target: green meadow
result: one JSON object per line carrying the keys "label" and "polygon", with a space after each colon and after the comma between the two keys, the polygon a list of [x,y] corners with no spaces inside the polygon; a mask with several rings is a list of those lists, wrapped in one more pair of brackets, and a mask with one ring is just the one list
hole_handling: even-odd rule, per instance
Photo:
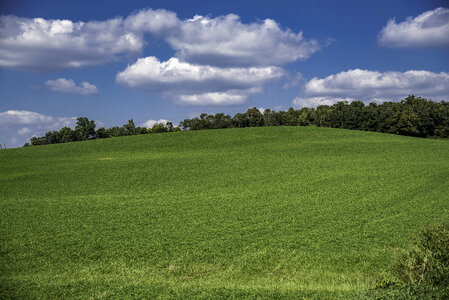
{"label": "green meadow", "polygon": [[399,252],[409,249],[413,242],[412,237],[425,225],[449,220],[449,141],[337,129],[305,127],[260,127],[253,128],[195,131],[145,135],[4,150],[0,150],[0,298],[214,298],[281,298],[344,299],[371,286],[389,274]]}

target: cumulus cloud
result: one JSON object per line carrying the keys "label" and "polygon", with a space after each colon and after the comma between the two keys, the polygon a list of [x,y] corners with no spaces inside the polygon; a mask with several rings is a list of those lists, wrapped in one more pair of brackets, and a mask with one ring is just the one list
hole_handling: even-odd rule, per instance
{"label": "cumulus cloud", "polygon": [[378,41],[380,45],[390,47],[418,47],[449,46],[449,9],[440,7],[434,10],[427,11],[414,18],[408,17],[405,22],[398,23],[394,20],[389,20],[387,24],[378,35]]}
{"label": "cumulus cloud", "polygon": [[117,75],[117,82],[132,87],[142,87],[148,89],[161,89],[166,90],[167,88],[174,89],[181,91],[185,90],[190,91],[218,90],[241,89],[245,89],[262,84],[270,80],[278,79],[284,76],[285,71],[277,67],[226,68],[221,68],[205,65],[196,65],[181,61],[176,58],[172,58],[165,62],[161,62],[155,57],[150,56],[145,58],[138,59],[135,63],[129,66]]}
{"label": "cumulus cloud", "polygon": [[180,21],[177,17],[175,13],[162,9],[155,10],[149,9],[145,9],[138,12],[127,17],[124,21],[124,26],[126,30],[130,32],[141,33],[148,32],[157,36],[164,36],[168,35],[173,31],[180,25]]}
{"label": "cumulus cloud", "polygon": [[60,79],[46,81],[46,85],[50,90],[58,92],[65,93],[84,95],[91,95],[98,94],[98,90],[96,86],[85,81],[83,81],[78,87],[72,79],[58,78]]}
{"label": "cumulus cloud", "polygon": [[166,123],[171,121],[164,119],[162,119],[156,120],[150,119],[141,124],[140,127],[152,128],[155,124],[166,124]]}
{"label": "cumulus cloud", "polygon": [[224,92],[211,92],[213,93],[208,93],[188,95],[178,95],[178,102],[182,104],[195,105],[237,105],[246,102],[248,95],[242,94],[235,94]]}
{"label": "cumulus cloud", "polygon": [[9,147],[16,147],[21,146],[33,136],[41,136],[50,131],[58,130],[63,127],[66,126],[74,128],[76,121],[76,117],[56,117],[40,114],[40,113],[22,110],[9,110],[4,112],[0,112],[0,142],[5,144]]}
{"label": "cumulus cloud", "polygon": [[449,73],[442,72],[437,73],[421,70],[411,70],[404,72],[380,72],[367,70],[355,69],[330,75],[324,78],[313,78],[305,83],[303,94],[293,99],[293,104],[298,107],[306,106],[331,105],[341,100],[351,101],[358,100],[366,102],[371,102],[398,101],[410,94],[429,98],[435,100],[449,99]]}
{"label": "cumulus cloud", "polygon": [[177,58],[172,58],[165,62],[161,62],[155,57],[145,57],[137,60],[134,64],[129,66],[117,75],[116,80],[119,83],[131,87],[140,87],[149,90],[163,91],[175,97],[181,103],[199,105],[217,104],[221,105],[242,103],[246,99],[246,95],[260,91],[263,84],[267,82],[282,78],[286,73],[283,69],[276,67],[224,68],[206,65],[196,65],[181,61]]}
{"label": "cumulus cloud", "polygon": [[122,57],[141,53],[145,44],[145,32],[165,41],[175,50],[178,58],[192,63],[221,66],[260,66],[279,65],[307,58],[321,48],[316,40],[306,40],[301,32],[296,33],[288,29],[284,29],[274,20],[269,19],[259,22],[245,24],[241,22],[239,16],[231,14],[214,18],[199,16],[184,20],[180,20],[175,13],[161,9],[157,10],[145,9],[132,14],[125,18],[119,17],[102,21],[77,22],[69,20],[34,18],[26,18],[14,16],[0,16],[0,66],[19,69],[36,70],[47,70],[88,66],[116,60]]}
{"label": "cumulus cloud", "polygon": [[12,16],[0,16],[0,66],[19,69],[38,70],[46,70],[93,65],[114,60],[127,53],[138,53],[142,50],[144,43],[142,37],[133,32],[126,30],[123,19],[119,17],[105,21],[75,22],[68,20],[48,20],[40,18],[31,19]]}
{"label": "cumulus cloud", "polygon": [[316,40],[306,40],[301,32],[296,33],[288,29],[282,29],[278,23],[273,20],[269,19],[256,23],[245,24],[241,22],[240,17],[234,14],[212,18],[201,16],[196,16],[178,23],[178,27],[166,37],[166,41],[177,51],[177,57],[192,63],[212,65],[225,67],[234,66],[260,66],[279,65],[296,61],[300,59],[307,59],[321,48]]}

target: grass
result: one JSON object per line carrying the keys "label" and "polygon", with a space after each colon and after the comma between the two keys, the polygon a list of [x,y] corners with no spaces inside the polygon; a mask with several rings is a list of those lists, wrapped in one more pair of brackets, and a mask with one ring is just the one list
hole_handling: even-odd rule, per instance
{"label": "grass", "polygon": [[157,134],[15,149],[0,150],[0,298],[228,298],[326,298],[345,299],[353,293],[368,288],[388,273],[399,251],[410,248],[412,238],[425,224],[449,220],[449,141],[425,139],[347,130],[304,127],[266,127]]}

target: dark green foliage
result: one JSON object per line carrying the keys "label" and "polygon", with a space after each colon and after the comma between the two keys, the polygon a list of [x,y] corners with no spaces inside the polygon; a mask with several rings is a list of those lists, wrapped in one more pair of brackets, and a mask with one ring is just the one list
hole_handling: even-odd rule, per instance
{"label": "dark green foliage", "polygon": [[[75,132],[76,130],[79,134],[80,140],[85,140],[94,139],[95,137],[95,126],[96,128],[94,121],[84,117],[79,117],[81,118],[77,118],[77,122],[75,128]],[[52,142],[49,143],[52,144]]]}
{"label": "dark green foliage", "polygon": [[77,119],[77,124],[74,131],[68,127],[61,128],[60,131],[52,131],[48,132],[42,137],[33,137],[30,139],[30,143],[27,143],[23,146],[38,145],[53,144],[96,139],[102,139],[112,137],[128,136],[133,135],[142,134],[180,131],[179,127],[174,127],[171,122],[167,122],[167,124],[155,124],[153,128],[137,127],[132,119],[128,120],[128,123],[120,127],[117,126],[106,129],[102,126],[95,131],[95,125],[94,121],[84,117]]}
{"label": "dark green foliage", "polygon": [[106,130],[107,134],[112,137],[114,137],[125,136],[126,131],[125,130],[123,127],[114,126]]}
{"label": "dark green foliage", "polygon": [[[350,103],[342,101],[331,106],[323,105],[313,108],[302,108],[298,110],[291,108],[286,111],[277,112],[267,109],[262,113],[255,107],[249,109],[244,113],[238,113],[233,117],[220,112],[214,115],[204,113],[197,117],[181,121],[179,125],[183,130],[196,130],[274,126],[312,126],[362,130],[411,136],[445,138],[449,138],[449,102],[438,103],[412,95],[397,103],[385,102],[381,104],[371,103],[366,106],[360,101],[354,101]],[[162,124],[155,124],[151,129],[136,127],[132,119],[121,127],[114,127],[107,129],[101,128],[95,132],[95,124],[86,118],[78,118],[77,126],[72,135],[55,132],[49,132],[43,137],[33,137],[30,141],[32,145],[52,144],[73,141],[141,134],[180,131],[180,127],[174,127],[172,123]]]}
{"label": "dark green foliage", "polygon": [[104,127],[101,127],[97,129],[96,134],[96,138],[100,139],[105,138],[106,138],[110,137],[110,133],[108,132],[107,131]]}
{"label": "dark green foliage", "polygon": [[[53,144],[70,142],[75,141],[80,141],[94,139],[96,138],[95,124],[94,121],[84,117],[79,117],[77,120],[75,131],[68,127],[64,127],[57,131],[51,131],[47,132],[44,136],[40,137],[33,137],[30,139],[30,143],[26,143],[25,146],[34,145],[32,146],[38,145]],[[101,135],[101,129],[100,132]]]}
{"label": "dark green foliage", "polygon": [[156,124],[151,128],[151,132],[154,133],[160,133],[167,132],[167,129],[165,125],[161,123],[162,124]]}
{"label": "dark green foliage", "polygon": [[134,122],[133,119],[129,119],[131,120],[128,120],[128,123],[123,125],[124,133],[124,135],[134,135],[138,133],[138,130],[137,130]]}
{"label": "dark green foliage", "polygon": [[445,138],[449,137],[449,103],[443,101],[439,103],[411,95],[400,102],[385,102],[381,104],[371,103],[367,105],[360,101],[354,101],[350,103],[342,101],[331,106],[323,105],[313,108],[302,108],[298,110],[291,108],[287,111],[281,111],[277,112],[267,109],[262,113],[256,108],[250,108],[244,113],[238,113],[232,118],[227,115],[225,119],[222,113],[214,115],[202,114],[199,118],[185,119],[179,125],[185,130],[198,130],[237,127],[235,128],[270,126],[309,126],[328,127],[369,131],[421,137],[430,137]]}

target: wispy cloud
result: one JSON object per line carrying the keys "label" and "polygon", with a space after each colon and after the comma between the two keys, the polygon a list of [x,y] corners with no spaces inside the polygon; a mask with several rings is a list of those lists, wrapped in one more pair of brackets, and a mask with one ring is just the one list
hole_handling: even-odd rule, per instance
{"label": "wispy cloud", "polygon": [[60,79],[46,81],[46,86],[51,90],[57,92],[74,94],[85,95],[94,95],[99,93],[96,86],[85,81],[81,82],[79,86],[75,84],[75,83],[72,79],[58,78]]}
{"label": "wispy cloud", "polygon": [[378,41],[380,45],[388,47],[429,47],[442,46],[449,47],[449,9],[440,7],[434,10],[427,11],[414,18],[409,17],[406,21],[398,23],[393,19],[387,22],[387,24],[378,35]]}

